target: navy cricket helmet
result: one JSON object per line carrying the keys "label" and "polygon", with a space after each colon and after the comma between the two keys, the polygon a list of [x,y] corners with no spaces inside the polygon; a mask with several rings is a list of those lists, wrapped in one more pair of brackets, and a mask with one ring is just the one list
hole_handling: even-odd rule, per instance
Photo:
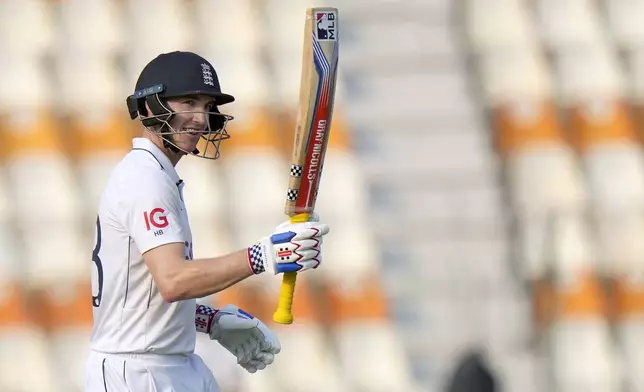
{"label": "navy cricket helmet", "polygon": [[[131,119],[139,119],[147,130],[163,137],[165,147],[175,152],[181,152],[209,159],[215,159],[219,157],[219,146],[222,140],[230,138],[226,131],[226,125],[233,117],[220,112],[218,107],[234,101],[234,97],[221,91],[219,80],[214,68],[206,59],[192,52],[180,51],[161,54],[148,63],[142,71],[137,81],[134,93],[126,98],[126,102]],[[169,122],[176,113],[169,108],[166,100],[191,95],[205,95],[214,98],[214,105],[210,112],[206,112],[208,124],[201,137],[205,144],[203,153],[197,149],[193,151],[185,151],[178,147],[173,140],[173,135],[184,131],[173,129]],[[146,107],[146,103],[150,110],[150,114]]]}

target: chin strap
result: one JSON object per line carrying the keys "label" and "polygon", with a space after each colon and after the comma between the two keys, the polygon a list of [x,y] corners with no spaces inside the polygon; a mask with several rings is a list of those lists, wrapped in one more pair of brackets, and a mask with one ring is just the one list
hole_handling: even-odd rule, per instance
{"label": "chin strap", "polygon": [[[176,142],[173,139],[173,135],[169,134],[163,134],[159,136],[161,136],[163,140],[163,147],[177,154],[186,154],[186,152],[181,150],[176,146]],[[199,154],[199,150],[196,148],[192,152],[192,154]]]}

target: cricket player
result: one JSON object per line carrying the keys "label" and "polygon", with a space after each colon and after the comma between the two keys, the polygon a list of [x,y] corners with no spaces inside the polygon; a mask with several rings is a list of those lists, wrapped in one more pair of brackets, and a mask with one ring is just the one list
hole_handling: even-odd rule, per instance
{"label": "cricket player", "polygon": [[265,273],[275,274],[312,269],[320,265],[322,237],[329,231],[328,226],[317,221],[317,217],[306,223],[279,225],[275,232],[244,249],[217,257],[193,260],[191,228],[182,195],[185,185],[174,167],[183,156],[192,155],[213,159],[219,158],[219,144],[227,138],[226,125],[231,116],[220,113],[219,106],[235,101],[233,96],[222,93],[216,71],[207,60],[192,52],[173,52],[160,55],[147,64],[138,78],[134,94],[127,98],[127,105],[132,119],[139,119],[143,126],[141,137],[134,139],[132,149],[113,170],[100,200],[96,222],[96,241],[93,253],[94,273],[92,277],[94,325],[91,337],[91,349],[86,366],[86,392],[126,391],[139,392],[213,392],[220,391],[212,373],[194,352],[197,332],[206,333],[234,355],[239,365],[251,373],[266,368],[280,350],[279,338],[264,323],[232,304],[218,310],[198,304],[196,299],[214,294],[256,274]]}

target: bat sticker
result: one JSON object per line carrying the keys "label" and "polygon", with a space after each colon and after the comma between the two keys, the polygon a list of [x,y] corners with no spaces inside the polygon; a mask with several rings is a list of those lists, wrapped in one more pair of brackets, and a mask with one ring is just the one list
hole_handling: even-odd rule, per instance
{"label": "bat sticker", "polygon": [[336,16],[334,12],[320,12],[316,14],[317,36],[318,40],[332,41],[336,41]]}

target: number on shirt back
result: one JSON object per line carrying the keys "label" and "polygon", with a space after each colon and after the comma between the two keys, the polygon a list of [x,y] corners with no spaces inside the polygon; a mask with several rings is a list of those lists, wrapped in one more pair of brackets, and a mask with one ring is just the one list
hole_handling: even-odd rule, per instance
{"label": "number on shirt back", "polygon": [[101,218],[97,217],[96,224],[96,237],[95,246],[92,255],[92,260],[96,267],[97,273],[97,285],[92,287],[93,291],[97,289],[96,295],[92,295],[92,301],[93,307],[99,307],[101,303],[102,294],[103,290],[103,269],[101,260],[99,254],[101,247],[101,234],[100,219]]}

